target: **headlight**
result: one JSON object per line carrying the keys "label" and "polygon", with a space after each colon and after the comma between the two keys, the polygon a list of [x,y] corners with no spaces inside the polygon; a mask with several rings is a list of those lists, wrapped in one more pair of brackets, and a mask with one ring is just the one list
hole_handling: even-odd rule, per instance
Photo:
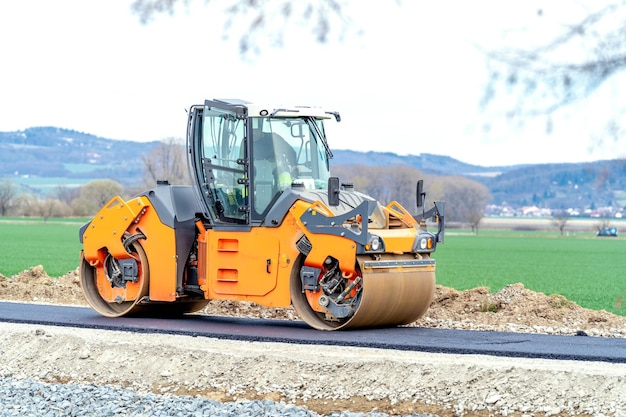
{"label": "headlight", "polygon": [[435,250],[436,243],[435,236],[429,232],[425,234],[418,234],[414,243],[413,248],[413,252],[431,252]]}
{"label": "headlight", "polygon": [[362,246],[360,250],[356,251],[359,253],[377,253],[384,252],[385,246],[383,239],[379,236],[374,235],[370,235],[368,243]]}
{"label": "headlight", "polygon": [[374,236],[371,241],[370,244],[371,250],[374,251],[378,251],[381,247],[382,246],[380,240],[377,236]]}

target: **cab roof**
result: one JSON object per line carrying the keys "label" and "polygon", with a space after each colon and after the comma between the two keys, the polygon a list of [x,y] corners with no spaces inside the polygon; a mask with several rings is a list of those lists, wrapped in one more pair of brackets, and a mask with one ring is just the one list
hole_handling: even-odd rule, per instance
{"label": "cab roof", "polygon": [[205,105],[218,104],[222,103],[228,106],[241,107],[247,110],[248,117],[300,117],[329,118],[334,117],[339,120],[339,116],[338,112],[332,111],[328,111],[320,107],[302,106],[271,105],[260,103],[253,103],[238,99],[216,99],[205,101]]}

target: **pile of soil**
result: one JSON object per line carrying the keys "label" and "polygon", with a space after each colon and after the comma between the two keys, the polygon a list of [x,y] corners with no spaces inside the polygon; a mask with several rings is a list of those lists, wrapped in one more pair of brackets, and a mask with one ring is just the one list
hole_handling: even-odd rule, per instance
{"label": "pile of soil", "polygon": [[[586,309],[560,295],[548,295],[527,289],[521,284],[512,284],[493,294],[485,287],[461,291],[438,285],[430,307],[425,316],[411,325],[426,327],[496,330],[558,334],[583,334],[616,337],[626,337],[626,317],[605,312]],[[0,300],[69,305],[88,305],[80,287],[78,269],[58,278],[52,278],[47,275],[43,267],[38,265],[9,278],[0,274]],[[249,302],[221,301],[212,301],[201,313],[208,315],[250,317],[296,320],[297,316],[293,309],[266,308]]]}
{"label": "pile of soil", "polygon": [[45,271],[42,265],[38,265],[13,276],[8,278],[0,274],[0,299],[10,301],[30,302],[67,305],[87,305],[87,302],[82,292],[79,281],[78,269],[70,272],[59,278],[51,278]]}

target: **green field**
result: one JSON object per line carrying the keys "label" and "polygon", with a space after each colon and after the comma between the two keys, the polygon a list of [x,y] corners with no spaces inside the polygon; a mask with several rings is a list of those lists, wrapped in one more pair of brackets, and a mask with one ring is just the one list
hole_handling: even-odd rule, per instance
{"label": "green field", "polygon": [[[560,294],[584,307],[626,315],[626,306],[621,302],[626,294],[626,238],[597,238],[591,233],[580,233],[562,237],[557,232],[482,230],[478,236],[465,231],[450,229],[446,235],[445,243],[439,246],[435,255],[437,262],[437,280],[440,284],[460,290],[486,285],[494,292],[509,284],[523,283],[526,288],[547,294]],[[78,236],[79,227],[88,219],[52,219],[45,223],[40,219],[29,220],[5,218],[0,218],[0,273],[9,277],[33,266],[41,264],[49,275],[58,277],[77,267],[80,247]]]}
{"label": "green field", "polygon": [[599,238],[590,233],[567,236],[546,232],[482,231],[477,235],[450,230],[446,236],[445,243],[438,247],[435,257],[437,261],[437,280],[439,284],[461,290],[483,286],[489,287],[492,293],[509,284],[522,283],[526,288],[547,294],[560,294],[584,307],[598,310],[602,309],[626,316],[626,307],[622,302],[626,294],[626,240],[622,238]]}
{"label": "green field", "polygon": [[44,223],[42,219],[29,219],[1,217],[0,222],[0,274],[10,277],[24,270],[37,265],[43,265],[46,272],[51,276],[56,277],[64,275],[78,266],[79,260],[80,243],[78,239],[79,229],[88,219],[50,219]]}

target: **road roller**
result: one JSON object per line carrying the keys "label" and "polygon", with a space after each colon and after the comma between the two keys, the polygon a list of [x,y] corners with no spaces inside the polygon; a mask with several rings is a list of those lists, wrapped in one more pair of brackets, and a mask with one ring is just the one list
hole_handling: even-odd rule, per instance
{"label": "road roller", "polygon": [[212,300],[246,301],[269,307],[294,308],[299,317],[312,328],[324,330],[398,326],[411,323],[421,317],[429,307],[435,288],[435,250],[444,240],[444,202],[435,202],[426,210],[423,180],[416,180],[416,208],[411,212],[394,200],[386,205],[330,175],[331,151],[326,136],[325,123],[341,121],[339,113],[317,107],[273,106],[237,100],[209,100],[189,108],[186,147],[191,185],[173,185],[163,178],[151,189],[126,200],[116,195],[78,232],[81,242],[80,283],[89,305],[102,316],[115,317],[130,315],[164,316],[198,312]]}

